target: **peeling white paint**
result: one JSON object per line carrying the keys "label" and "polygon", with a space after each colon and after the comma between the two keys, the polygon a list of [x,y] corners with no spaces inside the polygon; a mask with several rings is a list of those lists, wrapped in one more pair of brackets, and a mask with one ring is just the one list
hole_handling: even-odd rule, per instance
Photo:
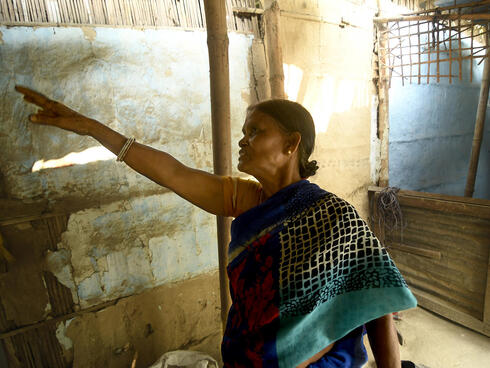
{"label": "peeling white paint", "polygon": [[64,322],[59,322],[57,325],[56,332],[56,336],[59,342],[65,351],[67,351],[73,348],[73,343],[71,339],[67,337],[65,333],[73,319],[69,319]]}
{"label": "peeling white paint", "polygon": [[82,280],[78,285],[78,293],[80,300],[80,304],[82,307],[86,307],[92,304],[98,304],[93,302],[99,299],[99,298],[103,300],[104,291],[102,290],[102,286],[100,280],[100,275],[94,272],[92,275]]}
{"label": "peeling white paint", "polygon": [[45,257],[46,267],[48,271],[52,272],[59,282],[70,289],[72,293],[72,297],[75,303],[78,304],[78,295],[76,291],[74,280],[73,281],[72,266],[70,260],[71,255],[69,250],[65,249],[61,249],[55,252],[48,250]]}
{"label": "peeling white paint", "polygon": [[[216,227],[214,217],[171,193],[115,202],[93,209],[84,210],[71,215],[60,245],[65,256],[61,265],[67,262],[66,258],[71,254],[70,262],[73,268],[73,281],[70,287],[78,297],[82,308],[104,301],[128,295],[168,282],[182,279],[215,269],[217,265]],[[51,266],[66,282],[67,273],[59,272],[64,268],[58,265]],[[50,253],[50,259],[54,258],[58,252]]]}
{"label": "peeling white paint", "polygon": [[44,314],[45,316],[49,315],[49,314],[52,310],[52,306],[50,302],[48,302],[45,307],[44,312]]}

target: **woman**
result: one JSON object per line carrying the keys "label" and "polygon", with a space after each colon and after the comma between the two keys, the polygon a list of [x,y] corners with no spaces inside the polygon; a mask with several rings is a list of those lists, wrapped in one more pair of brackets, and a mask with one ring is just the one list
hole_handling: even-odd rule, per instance
{"label": "woman", "polygon": [[270,100],[251,106],[248,110],[240,146],[238,169],[255,177],[258,182],[218,176],[187,167],[168,154],[135,142],[105,126],[35,92],[17,85],[16,90],[23,94],[26,101],[41,107],[41,111],[28,117],[34,123],[54,126],[80,134],[92,136],[135,170],[210,213],[235,217],[232,226],[232,238],[229,248],[228,271],[232,301],[222,345],[223,363],[229,367],[361,367],[367,359],[362,339],[366,328],[378,367],[401,367],[396,335],[391,316],[392,312],[414,307],[417,303],[390,258],[352,206],[343,200],[307,181],[307,177],[316,174],[316,161],[307,161],[313,150],[315,135],[313,120],[307,110],[297,103],[284,100]]}

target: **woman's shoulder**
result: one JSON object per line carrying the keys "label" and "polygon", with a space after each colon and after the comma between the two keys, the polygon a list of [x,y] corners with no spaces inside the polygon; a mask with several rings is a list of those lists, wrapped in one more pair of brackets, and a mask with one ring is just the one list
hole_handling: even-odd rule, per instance
{"label": "woman's shoulder", "polygon": [[225,213],[228,216],[236,217],[247,210],[260,204],[262,193],[262,187],[260,183],[254,180],[237,177],[225,176],[223,179],[223,189]]}

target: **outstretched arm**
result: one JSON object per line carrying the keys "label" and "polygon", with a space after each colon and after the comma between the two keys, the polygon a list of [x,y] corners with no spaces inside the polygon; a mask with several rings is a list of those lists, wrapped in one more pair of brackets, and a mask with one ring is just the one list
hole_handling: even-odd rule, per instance
{"label": "outstretched arm", "polygon": [[[125,163],[141,174],[161,185],[173,191],[185,199],[205,210],[214,214],[223,215],[224,208],[222,181],[220,177],[206,172],[188,167],[166,153],[135,142],[129,150],[124,159]],[[125,144],[127,138],[121,134],[93,119],[87,117],[69,108],[61,103],[52,100],[34,91],[22,86],[15,86],[16,90],[24,95],[24,100],[38,106],[42,109],[37,113],[29,116],[30,121],[37,124],[54,126],[80,134],[91,136],[112,152],[117,155]]]}
{"label": "outstretched arm", "polygon": [[401,368],[401,363],[399,345],[397,337],[396,329],[394,325],[392,315],[389,314],[367,323],[366,327],[371,348],[378,368]]}

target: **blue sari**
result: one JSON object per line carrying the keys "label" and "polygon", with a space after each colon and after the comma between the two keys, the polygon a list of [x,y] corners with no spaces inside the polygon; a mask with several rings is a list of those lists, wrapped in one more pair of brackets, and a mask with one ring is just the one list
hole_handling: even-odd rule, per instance
{"label": "blue sari", "polygon": [[305,179],[282,189],[264,202],[240,215],[233,221],[231,229],[232,237],[228,253],[228,272],[232,301],[222,345],[224,367],[295,367],[334,342],[334,348],[310,367],[360,367],[365,361],[365,351],[362,344],[363,324],[369,321],[393,312],[415,307],[416,301],[389,255],[351,205],[333,194],[325,191]]}

